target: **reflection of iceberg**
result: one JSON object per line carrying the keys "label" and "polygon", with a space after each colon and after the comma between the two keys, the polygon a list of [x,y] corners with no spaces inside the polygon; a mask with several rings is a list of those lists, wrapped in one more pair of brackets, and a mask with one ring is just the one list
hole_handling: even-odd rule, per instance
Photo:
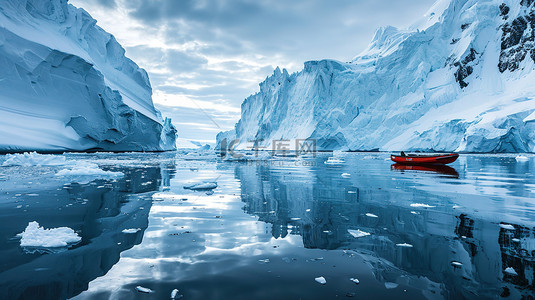
{"label": "reflection of iceberg", "polygon": [[[235,173],[241,183],[242,195],[246,212],[258,216],[260,221],[272,224],[272,235],[276,238],[285,237],[289,234],[300,235],[306,248],[333,249],[353,249],[352,253],[359,255],[373,267],[375,278],[384,283],[406,284],[421,289],[426,296],[441,295],[446,298],[470,298],[476,295],[484,297],[500,294],[503,281],[511,283],[507,285],[508,293],[519,296],[526,289],[533,289],[533,280],[528,276],[533,274],[533,263],[527,255],[535,255],[535,237],[530,229],[515,225],[516,231],[501,229],[497,224],[484,219],[472,220],[441,205],[426,210],[417,215],[412,214],[408,203],[427,200],[431,203],[446,203],[456,200],[419,191],[413,194],[392,187],[392,179],[373,173],[360,173],[353,180],[341,179],[338,172],[320,164],[314,173],[304,177],[298,168],[284,171],[266,166],[236,166]],[[365,238],[355,238],[347,231],[357,228],[372,235]],[[512,267],[520,274],[514,277],[503,273],[504,267]],[[367,216],[370,212],[381,217],[373,219]],[[397,247],[398,243],[414,247]],[[347,168],[355,168],[348,160]],[[299,222],[293,222],[291,218],[300,218]],[[409,200],[403,202],[402,196]]]}
{"label": "reflection of iceberg", "polygon": [[[11,207],[11,211],[4,209],[0,215],[0,222],[5,225],[0,228],[1,243],[7,243],[0,246],[0,299],[64,299],[72,297],[87,289],[88,283],[98,277],[107,273],[120,257],[120,253],[141,242],[144,232],[148,225],[148,215],[152,204],[144,194],[135,195],[135,193],[144,193],[156,190],[162,180],[160,167],[147,166],[143,168],[130,168],[120,169],[126,175],[117,182],[98,181],[85,185],[75,183],[61,187],[55,186],[39,192],[39,200],[26,207],[24,214]],[[67,251],[41,255],[37,254],[24,254],[20,249],[18,240],[12,238],[28,224],[29,218],[38,220],[44,227],[55,227],[66,226],[75,230],[82,238],[82,242]],[[126,234],[121,231],[132,228],[141,228],[135,233]],[[143,185],[148,180],[153,183]],[[162,172],[168,175],[173,172]]]}

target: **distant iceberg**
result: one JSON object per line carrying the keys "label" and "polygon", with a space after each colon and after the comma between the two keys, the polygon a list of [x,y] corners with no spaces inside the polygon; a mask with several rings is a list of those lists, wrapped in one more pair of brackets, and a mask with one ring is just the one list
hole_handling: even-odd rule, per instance
{"label": "distant iceberg", "polygon": [[113,36],[96,25],[96,21],[86,11],[74,7],[63,0],[4,0],[0,10],[0,152],[92,150],[121,151],[159,151],[175,149],[176,130],[169,119],[162,119],[159,111],[154,108],[152,100],[152,90],[147,73],[124,55],[125,51]]}

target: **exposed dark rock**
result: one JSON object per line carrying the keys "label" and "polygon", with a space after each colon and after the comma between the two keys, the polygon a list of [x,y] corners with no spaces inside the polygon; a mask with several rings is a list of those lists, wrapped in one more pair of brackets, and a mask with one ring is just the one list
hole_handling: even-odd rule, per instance
{"label": "exposed dark rock", "polygon": [[478,52],[474,50],[476,49],[471,48],[470,53],[463,58],[460,62],[455,62],[453,65],[458,68],[454,75],[456,80],[459,84],[461,88],[464,88],[468,86],[468,83],[464,80],[473,73],[473,66],[472,66],[477,57]]}
{"label": "exposed dark rock", "polygon": [[467,29],[470,25],[471,24],[463,24],[462,23],[461,28],[463,31]]}
{"label": "exposed dark rock", "polygon": [[[527,10],[526,14],[518,17],[511,22],[503,25],[502,28],[501,51],[498,65],[500,73],[508,70],[512,72],[518,69],[522,61],[528,56],[535,61],[535,12],[532,10]],[[523,6],[530,7],[535,1],[535,0],[522,0],[521,3]],[[503,12],[502,5],[499,9]]]}
{"label": "exposed dark rock", "polygon": [[502,3],[499,8],[500,10],[500,16],[503,16],[505,20],[506,19],[508,18],[508,14],[510,10],[510,8],[504,3]]}

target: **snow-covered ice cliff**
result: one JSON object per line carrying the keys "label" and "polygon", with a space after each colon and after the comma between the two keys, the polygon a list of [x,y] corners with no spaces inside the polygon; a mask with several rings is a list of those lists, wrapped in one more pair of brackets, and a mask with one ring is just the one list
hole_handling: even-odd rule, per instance
{"label": "snow-covered ice cliff", "polygon": [[219,134],[218,140],[240,138],[239,148],[250,147],[249,140],[263,140],[262,146],[271,147],[272,140],[316,139],[320,149],[365,150],[406,150],[488,152],[535,152],[535,9],[533,0],[439,0],[425,16],[411,27],[403,30],[392,27],[380,28],[368,48],[350,62],[345,63],[331,60],[307,61],[302,71],[292,74],[277,68],[273,74],[260,84],[260,92],[249,97],[243,102],[241,119],[233,131]]}
{"label": "snow-covered ice cliff", "polygon": [[85,11],[68,4],[66,0],[1,0],[0,9],[0,152],[38,150],[44,151],[85,150],[128,151],[158,151],[175,149],[176,130],[169,119],[163,119],[152,103],[152,91],[147,73],[124,55],[125,51],[113,36],[96,25],[96,21]]}

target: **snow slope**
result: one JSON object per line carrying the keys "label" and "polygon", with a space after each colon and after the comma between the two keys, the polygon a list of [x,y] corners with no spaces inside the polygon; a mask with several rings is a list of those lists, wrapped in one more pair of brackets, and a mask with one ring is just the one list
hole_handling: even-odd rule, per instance
{"label": "snow slope", "polygon": [[409,150],[487,152],[535,152],[535,74],[534,70],[535,50],[535,17],[533,0],[439,0],[425,16],[408,29],[402,30],[392,27],[380,28],[367,49],[350,62],[345,63],[332,60],[312,61],[306,62],[302,71],[290,75],[284,70],[276,69],[273,75],[260,84],[260,92],[249,97],[243,102],[241,119],[233,131],[219,134],[218,141],[235,138],[240,140],[238,148],[247,148],[249,140],[263,140],[262,146],[271,147],[272,140],[316,139],[319,148],[329,150]]}
{"label": "snow slope", "polygon": [[125,51],[111,35],[100,28],[87,12],[68,4],[66,0],[2,0],[0,7],[0,151],[4,152],[33,150],[54,151],[99,149],[114,151],[158,151],[175,149],[175,139],[176,131],[169,119],[163,120],[159,112],[154,108],[151,97],[152,91],[147,73],[124,55]]}

